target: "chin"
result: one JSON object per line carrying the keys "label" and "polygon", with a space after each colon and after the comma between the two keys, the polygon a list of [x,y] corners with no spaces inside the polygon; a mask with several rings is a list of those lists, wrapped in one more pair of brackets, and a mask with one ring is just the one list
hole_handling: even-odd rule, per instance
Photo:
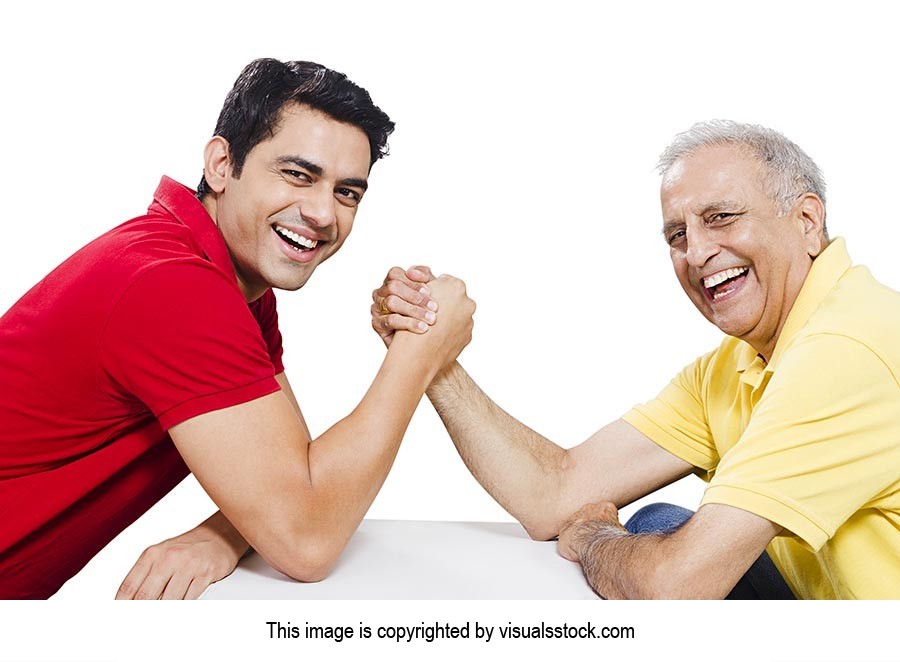
{"label": "chin", "polygon": [[294,280],[292,281],[283,281],[277,282],[272,284],[272,287],[280,290],[287,291],[296,291],[300,289],[308,282],[308,278],[301,281]]}
{"label": "chin", "polygon": [[266,280],[270,288],[288,291],[294,291],[303,287],[309,280],[311,273],[292,273],[289,271],[276,274],[272,274]]}
{"label": "chin", "polygon": [[742,338],[748,334],[754,325],[744,320],[720,320],[715,321],[711,320],[714,325],[721,331],[727,335],[738,338]]}

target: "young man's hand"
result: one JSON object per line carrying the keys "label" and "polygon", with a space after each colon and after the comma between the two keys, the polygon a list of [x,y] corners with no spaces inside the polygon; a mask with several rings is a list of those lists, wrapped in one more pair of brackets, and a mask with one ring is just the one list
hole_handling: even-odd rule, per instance
{"label": "young man's hand", "polygon": [[247,544],[221,513],[217,513],[199,526],[181,535],[145,549],[117,591],[116,599],[196,599],[211,584],[229,575],[248,548]]}

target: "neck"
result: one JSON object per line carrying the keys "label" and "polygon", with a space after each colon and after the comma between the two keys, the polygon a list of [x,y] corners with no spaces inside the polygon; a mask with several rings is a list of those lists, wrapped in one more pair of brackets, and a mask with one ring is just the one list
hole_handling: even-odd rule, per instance
{"label": "neck", "polygon": [[217,213],[217,206],[215,196],[209,193],[199,200],[216,225],[218,226]]}
{"label": "neck", "polygon": [[813,257],[808,262],[804,262],[803,266],[789,273],[781,304],[779,317],[773,333],[766,334],[764,338],[758,339],[746,336],[742,338],[756,350],[766,363],[770,361],[792,310],[797,301],[799,295],[812,267]]}
{"label": "neck", "polygon": [[[260,298],[268,288],[264,287],[260,288],[251,286],[242,276],[240,271],[232,256],[232,263],[236,275],[237,283],[246,301],[250,303]],[[214,193],[207,193],[200,201],[203,206],[221,233],[217,216],[217,201]],[[227,249],[228,244],[223,235]],[[229,255],[231,255],[230,247],[229,249]]]}

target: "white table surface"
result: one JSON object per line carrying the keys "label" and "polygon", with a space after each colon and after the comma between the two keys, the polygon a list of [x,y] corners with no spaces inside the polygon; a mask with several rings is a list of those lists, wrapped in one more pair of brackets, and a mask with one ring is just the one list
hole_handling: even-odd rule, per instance
{"label": "white table surface", "polygon": [[258,554],[251,554],[244,558],[232,575],[213,585],[202,595],[203,599],[597,599],[584,579],[579,566],[560,557],[556,550],[556,542],[536,542],[529,539],[520,525],[512,523],[364,520],[350,541],[329,577],[321,582],[307,584],[295,581],[268,566]]}

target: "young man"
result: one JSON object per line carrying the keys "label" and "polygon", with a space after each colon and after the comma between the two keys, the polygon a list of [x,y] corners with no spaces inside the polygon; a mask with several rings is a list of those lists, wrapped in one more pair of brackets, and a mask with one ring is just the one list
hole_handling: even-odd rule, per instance
{"label": "young man", "polygon": [[[729,122],[700,123],[674,141],[661,158],[663,230],[677,278],[698,311],[727,335],[719,347],[687,367],[654,401],[637,407],[572,449],[563,450],[499,409],[457,364],[443,371],[427,391],[465,462],[482,485],[537,539],[559,538],[560,553],[581,564],[592,587],[604,597],[900,598],[900,359],[900,295],[876,282],[865,268],[852,266],[842,239],[830,241],[825,228],[824,184],[819,169],[799,147],[771,129]],[[387,340],[394,330],[413,328],[427,311],[427,299],[417,289],[431,272],[423,268],[393,269],[384,285],[374,292],[373,327]],[[694,471],[710,482],[697,513],[658,504],[640,512],[622,528],[616,509]]]}
{"label": "young man", "polygon": [[119,598],[196,598],[208,584],[229,573],[250,544],[274,567],[299,580],[318,581],[328,572],[382,485],[415,407],[437,371],[454,359],[470,339],[474,306],[460,281],[446,276],[427,284],[433,309],[440,303],[442,316],[429,335],[398,335],[365,397],[351,414],[313,441],[283,370],[273,288],[296,290],[345,242],[365,191],[370,168],[384,153],[393,124],[364,91],[342,75],[315,63],[257,60],[244,69],[227,97],[215,131],[204,152],[204,175],[197,194],[164,177],[146,214],[117,227],[75,253],[18,301],[0,320],[0,598],[37,598],[51,595],[109,541],[192,471],[221,510],[197,529],[145,552],[120,588]]}

